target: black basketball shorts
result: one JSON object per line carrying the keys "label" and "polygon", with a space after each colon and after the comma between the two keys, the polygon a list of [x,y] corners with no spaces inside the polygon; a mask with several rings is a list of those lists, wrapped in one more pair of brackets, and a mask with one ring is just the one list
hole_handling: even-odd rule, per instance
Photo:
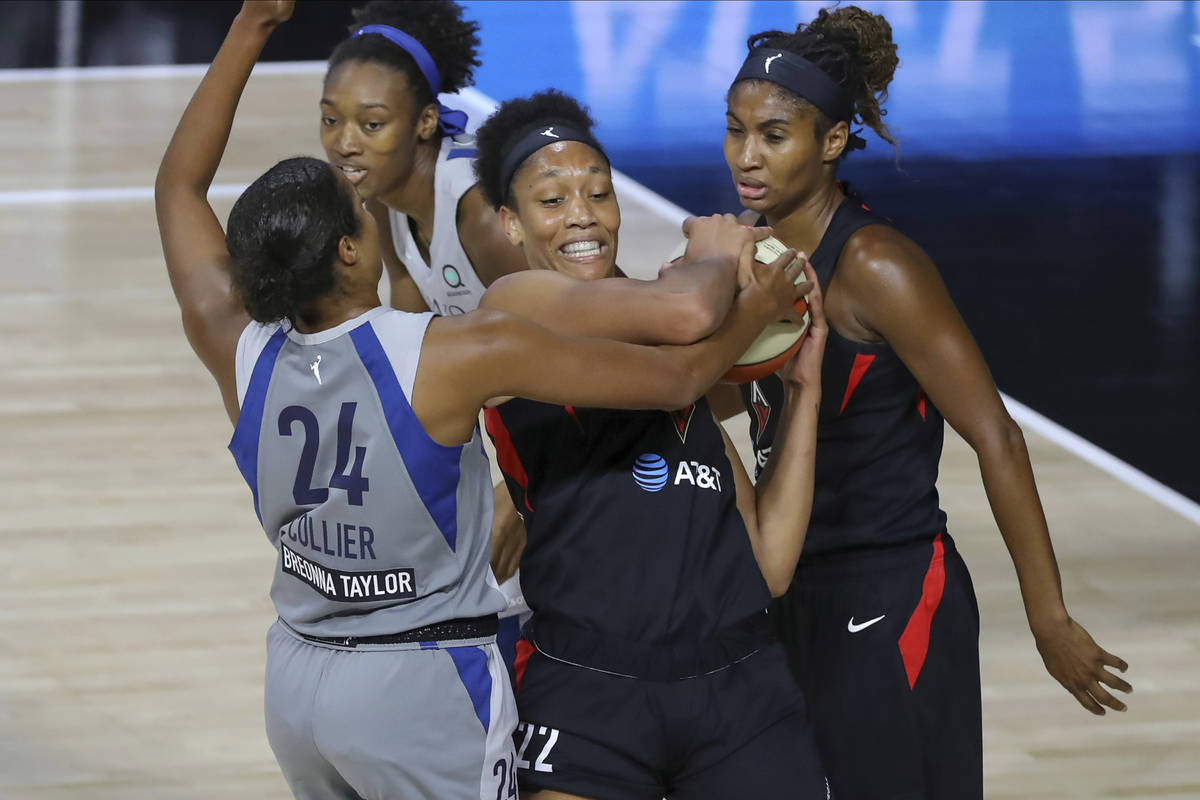
{"label": "black basketball shorts", "polygon": [[742,800],[746,798],[786,797],[801,800],[827,800],[830,796],[806,714],[803,696],[789,674],[783,649],[776,642],[734,664],[708,675],[676,681],[660,681],[611,675],[551,659],[522,640],[518,649],[518,726],[514,735],[521,792],[552,789],[599,800]]}
{"label": "black basketball shorts", "polygon": [[932,540],[866,553],[846,553],[803,560],[789,592],[775,602],[772,611],[796,678],[808,700],[811,723],[835,796],[842,800],[971,800],[982,798],[982,728],[978,646],[979,616],[970,576],[949,535],[943,532]]}

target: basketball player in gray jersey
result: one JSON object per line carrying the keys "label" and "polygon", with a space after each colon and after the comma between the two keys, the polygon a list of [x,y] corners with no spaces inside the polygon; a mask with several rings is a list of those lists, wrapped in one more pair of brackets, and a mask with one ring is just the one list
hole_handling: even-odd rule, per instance
{"label": "basketball player in gray jersey", "polygon": [[252,492],[255,511],[278,554],[271,594],[280,618],[268,633],[266,711],[269,740],[292,792],[299,798],[487,798],[515,796],[512,698],[494,643],[495,613],[504,603],[487,566],[491,492],[476,420],[488,399],[513,395],[549,402],[618,408],[675,408],[694,401],[732,362],[768,321],[781,317],[796,299],[797,262],[763,267],[752,260],[754,236],[731,217],[695,221],[687,259],[693,267],[737,269],[750,277],[715,334],[692,347],[654,348],[555,335],[518,317],[490,311],[445,318],[381,308],[377,288],[383,269],[373,217],[363,209],[344,174],[313,158],[283,160],[253,183],[233,206],[226,236],[205,198],[229,135],[240,94],[269,34],[292,14],[292,2],[246,3],[184,114],[159,169],[154,196],[166,261],[190,344],[215,378],[235,430],[229,447]]}

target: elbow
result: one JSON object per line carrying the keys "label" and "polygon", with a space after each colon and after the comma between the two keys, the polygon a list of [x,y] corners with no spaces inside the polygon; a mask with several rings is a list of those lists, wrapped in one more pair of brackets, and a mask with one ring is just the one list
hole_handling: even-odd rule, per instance
{"label": "elbow", "polygon": [[979,456],[984,457],[988,455],[998,456],[1006,460],[1014,458],[1021,459],[1028,459],[1027,445],[1023,432],[1018,424],[1009,416],[1005,414],[1002,420],[998,420],[974,446]]}
{"label": "elbow", "polygon": [[763,571],[765,582],[772,598],[777,598],[783,596],[788,590],[791,584],[792,576],[792,571],[776,570],[768,570]]}
{"label": "elbow", "polygon": [[672,311],[664,334],[665,344],[685,345],[692,344],[709,336],[718,328],[724,317],[702,292],[692,292],[673,300]]}

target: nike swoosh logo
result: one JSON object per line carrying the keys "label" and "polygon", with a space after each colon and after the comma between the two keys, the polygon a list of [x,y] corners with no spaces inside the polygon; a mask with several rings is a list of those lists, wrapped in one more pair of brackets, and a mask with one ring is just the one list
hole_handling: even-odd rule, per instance
{"label": "nike swoosh logo", "polygon": [[878,617],[855,625],[853,615],[850,619],[847,626],[847,630],[852,633],[856,633],[882,620],[887,615],[881,615]]}

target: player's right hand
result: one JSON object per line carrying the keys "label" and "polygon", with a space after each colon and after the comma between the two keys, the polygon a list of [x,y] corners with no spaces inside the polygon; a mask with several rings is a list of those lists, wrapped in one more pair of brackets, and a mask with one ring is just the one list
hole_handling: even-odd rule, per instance
{"label": "player's right hand", "polygon": [[291,17],[295,6],[295,0],[245,0],[238,15],[251,24],[273,28],[286,21]]}
{"label": "player's right hand", "polygon": [[748,247],[753,254],[756,242],[771,235],[772,231],[769,227],[753,228],[742,225],[733,214],[722,214],[705,217],[690,216],[683,221],[682,230],[688,241],[684,259],[694,261],[716,258],[726,258],[731,264],[739,262]]}

